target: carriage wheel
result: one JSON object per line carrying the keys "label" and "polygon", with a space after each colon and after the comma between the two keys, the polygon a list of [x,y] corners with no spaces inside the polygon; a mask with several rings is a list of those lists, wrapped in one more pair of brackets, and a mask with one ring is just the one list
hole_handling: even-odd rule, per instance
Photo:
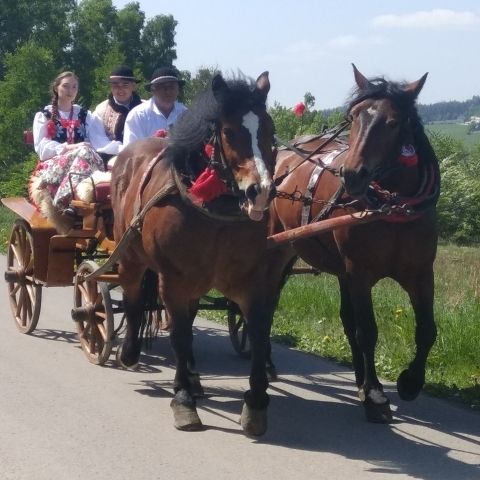
{"label": "carriage wheel", "polygon": [[242,314],[239,310],[236,304],[230,304],[228,308],[228,326],[231,342],[235,351],[243,358],[250,358],[250,345],[248,337],[248,325]]}
{"label": "carriage wheel", "polygon": [[42,286],[34,281],[34,265],[33,240],[29,224],[23,220],[17,219],[13,226],[8,247],[7,256],[7,269],[5,273],[5,278],[8,283],[8,290],[11,308],[16,325],[19,331],[26,334],[31,333],[36,327],[38,322],[41,306]]}
{"label": "carriage wheel", "polygon": [[114,318],[110,293],[107,283],[99,282],[94,279],[85,281],[83,278],[98,269],[98,265],[92,261],[84,261],[77,270],[74,287],[74,308],[72,312],[72,317],[77,326],[78,337],[82,348],[89,361],[94,364],[103,365],[108,359],[113,345],[114,333]]}

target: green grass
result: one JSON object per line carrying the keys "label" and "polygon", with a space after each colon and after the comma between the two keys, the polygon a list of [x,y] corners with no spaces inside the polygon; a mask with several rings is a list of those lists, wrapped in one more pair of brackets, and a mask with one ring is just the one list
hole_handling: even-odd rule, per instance
{"label": "green grass", "polygon": [[[480,248],[449,246],[440,246],[435,268],[436,284],[435,313],[438,331],[437,340],[429,356],[426,374],[426,390],[437,395],[458,398],[476,408],[480,408]],[[327,275],[317,277],[293,276],[284,288],[274,322],[273,335],[275,339],[283,341],[296,348],[344,362],[351,363],[350,350],[342,329],[338,312],[339,296],[336,278]],[[414,314],[407,295],[395,282],[387,279],[382,281],[374,288],[373,298],[379,332],[376,354],[376,365],[380,376],[395,382],[397,376],[410,362],[414,354]]]}
{"label": "green grass", "polygon": [[434,123],[430,123],[425,125],[426,129],[446,135],[450,136],[465,143],[466,147],[470,148],[475,145],[480,143],[480,131],[473,132],[470,134],[468,134],[468,126],[460,123],[442,122],[438,122]]}

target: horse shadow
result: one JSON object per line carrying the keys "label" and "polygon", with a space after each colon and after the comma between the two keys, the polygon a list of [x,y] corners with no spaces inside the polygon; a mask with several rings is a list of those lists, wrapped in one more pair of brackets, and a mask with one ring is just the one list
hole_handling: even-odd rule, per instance
{"label": "horse shadow", "polygon": [[[404,403],[398,396],[393,385],[387,383],[385,389],[392,402],[395,422],[386,426],[366,422],[356,391],[353,374],[348,368],[320,358],[273,344],[273,353],[280,379],[270,384],[269,428],[265,435],[253,440],[257,443],[315,452],[327,452],[353,460],[364,461],[370,465],[369,472],[380,474],[402,474],[427,480],[438,480],[456,478],[469,479],[480,478],[480,445],[478,423],[460,420],[462,412],[460,408],[445,401],[430,398],[423,394],[414,402]],[[243,404],[243,392],[248,389],[249,362],[234,353],[223,329],[209,328],[195,328],[196,358],[206,396],[197,401],[200,417],[208,413],[218,417],[223,426],[205,425],[206,429],[219,430],[227,434],[244,434],[237,422]],[[149,355],[143,359],[161,362],[164,368],[171,369],[172,377],[163,379],[141,378],[136,384],[136,391],[143,395],[169,399],[173,397],[174,358],[168,342],[163,340],[155,343]],[[458,454],[469,459],[470,463],[457,459]],[[447,409],[455,411],[453,416],[447,415]],[[232,388],[232,378],[237,382]],[[428,408],[433,401],[434,407]]]}

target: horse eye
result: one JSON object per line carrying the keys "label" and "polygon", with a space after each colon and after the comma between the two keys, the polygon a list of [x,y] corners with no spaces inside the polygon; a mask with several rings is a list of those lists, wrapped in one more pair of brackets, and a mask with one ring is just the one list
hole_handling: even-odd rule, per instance
{"label": "horse eye", "polygon": [[387,127],[393,129],[397,127],[399,123],[397,119],[388,119],[386,122]]}
{"label": "horse eye", "polygon": [[234,131],[232,128],[226,127],[222,130],[224,136],[226,137],[227,141],[232,141],[234,138]]}

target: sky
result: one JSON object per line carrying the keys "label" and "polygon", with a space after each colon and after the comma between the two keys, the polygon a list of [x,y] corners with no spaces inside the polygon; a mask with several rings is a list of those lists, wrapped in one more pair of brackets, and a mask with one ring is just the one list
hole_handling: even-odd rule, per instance
{"label": "sky", "polygon": [[[463,101],[480,94],[480,0],[339,0],[333,1],[309,0],[139,0],[141,10],[150,18],[159,15],[172,15],[177,22],[175,41],[177,56],[175,65],[178,69],[191,71],[193,75],[201,67],[217,67],[228,77],[240,72],[255,79],[264,71],[268,71],[271,85],[268,102],[272,107],[275,102],[290,108],[302,100],[308,91],[315,97],[315,109],[333,108],[343,105],[351,93],[354,83],[352,63],[368,78],[380,76],[397,81],[415,81],[428,71],[428,79],[418,99],[419,103],[425,104],[453,100]],[[120,9],[131,0],[113,0],[114,7]]]}

